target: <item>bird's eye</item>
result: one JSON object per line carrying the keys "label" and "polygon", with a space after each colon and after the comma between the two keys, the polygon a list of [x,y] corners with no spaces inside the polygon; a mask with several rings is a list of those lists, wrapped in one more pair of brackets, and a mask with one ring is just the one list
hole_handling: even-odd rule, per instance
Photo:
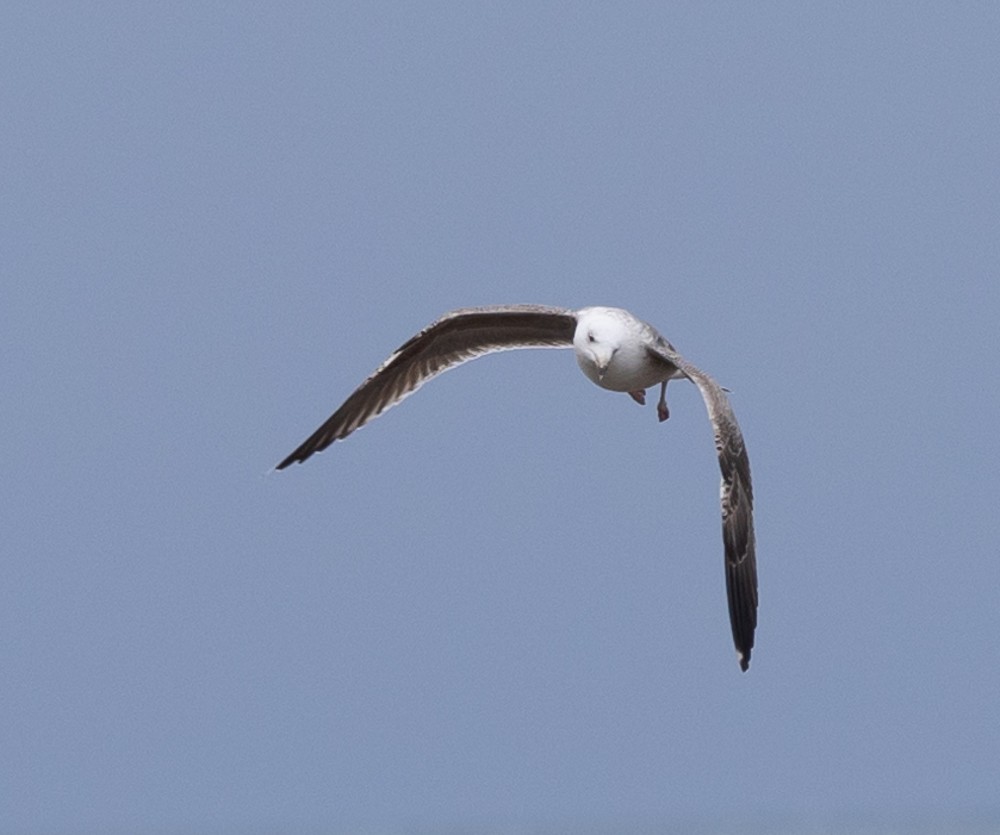
{"label": "bird's eye", "polygon": [[596,338],[592,332],[591,332],[589,333],[588,334],[588,342],[592,343],[596,343]]}

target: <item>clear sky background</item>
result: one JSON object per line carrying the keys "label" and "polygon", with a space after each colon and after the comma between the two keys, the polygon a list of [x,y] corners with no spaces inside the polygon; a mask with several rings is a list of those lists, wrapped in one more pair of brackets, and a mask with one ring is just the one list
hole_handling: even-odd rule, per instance
{"label": "clear sky background", "polygon": [[[432,832],[909,831],[920,826],[995,832],[1000,823],[1000,549],[997,538],[1000,300],[1000,6],[993,3],[14,3],[0,26],[2,580],[0,602],[0,832]],[[739,673],[726,616],[715,450],[697,389],[675,384],[670,422],[586,381],[568,351],[519,352],[485,358],[434,381],[405,404],[303,466],[272,471],[400,342],[452,307],[513,302],[629,307],[729,388],[750,450],[756,495],[761,617],[751,671]]]}

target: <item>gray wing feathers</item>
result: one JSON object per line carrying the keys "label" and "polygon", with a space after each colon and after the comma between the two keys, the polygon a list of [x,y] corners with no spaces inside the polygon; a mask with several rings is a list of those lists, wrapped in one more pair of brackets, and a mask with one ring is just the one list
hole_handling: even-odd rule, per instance
{"label": "gray wing feathers", "polygon": [[745,672],[749,666],[757,620],[758,594],[753,517],[753,496],[749,461],[741,431],[725,392],[713,378],[688,362],[655,330],[650,351],[662,360],[675,367],[698,387],[703,397],[713,429],[720,470],[722,475],[720,493],[727,593],[731,627],[741,669]]}
{"label": "gray wing feathers", "polygon": [[720,492],[727,592],[732,633],[742,671],[749,667],[757,620],[758,591],[753,520],[753,496],[749,461],[742,434],[725,392],[710,376],[681,359],[678,367],[699,387],[713,427],[722,479]]}
{"label": "gray wing feathers", "polygon": [[480,356],[499,351],[536,347],[570,347],[577,321],[572,310],[538,305],[510,305],[504,306],[459,309],[446,314],[406,342],[357,388],[336,412],[304,442],[276,467],[280,470],[295,462],[303,462],[314,453],[347,436],[415,391],[434,376]]}

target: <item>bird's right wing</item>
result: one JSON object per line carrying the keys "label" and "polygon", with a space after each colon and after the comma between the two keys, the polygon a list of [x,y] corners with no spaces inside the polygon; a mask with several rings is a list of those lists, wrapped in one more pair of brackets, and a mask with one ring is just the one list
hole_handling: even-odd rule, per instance
{"label": "bird's right wing", "polygon": [[411,394],[426,382],[441,373],[482,355],[500,351],[535,347],[562,348],[572,346],[577,317],[572,310],[540,305],[508,305],[460,309],[447,313],[406,342],[354,391],[335,413],[306,440],[276,467],[280,471],[295,462],[303,462],[314,453],[323,450],[335,441],[344,438]]}

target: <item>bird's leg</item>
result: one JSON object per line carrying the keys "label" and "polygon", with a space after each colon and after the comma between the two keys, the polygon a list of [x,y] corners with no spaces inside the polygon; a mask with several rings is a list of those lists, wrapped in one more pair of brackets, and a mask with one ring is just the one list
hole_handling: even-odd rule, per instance
{"label": "bird's leg", "polygon": [[628,392],[631,398],[640,405],[645,405],[645,390],[639,389],[641,390],[632,391]]}
{"label": "bird's leg", "polygon": [[660,397],[657,406],[657,410],[658,418],[660,422],[666,421],[669,417],[669,410],[666,403],[665,395],[667,383],[666,380],[661,383],[661,388]]}

